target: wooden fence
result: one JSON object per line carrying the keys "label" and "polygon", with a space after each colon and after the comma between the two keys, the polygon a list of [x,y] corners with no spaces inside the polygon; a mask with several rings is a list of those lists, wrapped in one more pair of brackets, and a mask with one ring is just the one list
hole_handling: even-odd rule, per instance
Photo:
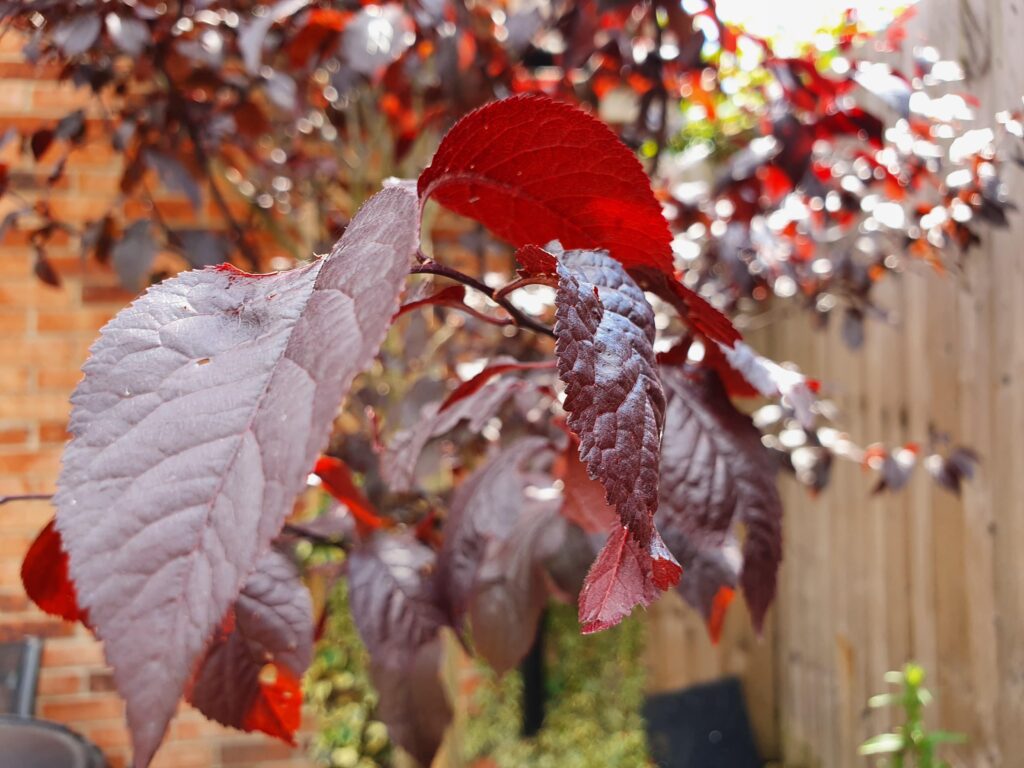
{"label": "wooden fence", "polygon": [[[878,299],[895,314],[893,327],[870,322],[864,349],[850,353],[839,338],[838,328],[816,333],[798,313],[779,321],[755,341],[773,357],[792,360],[825,383],[843,412],[843,424],[857,443],[927,441],[930,425],[975,448],[983,456],[980,472],[959,499],[931,484],[920,471],[908,489],[896,495],[870,496],[871,482],[856,466],[836,466],[831,487],[816,500],[786,480],[785,556],[779,596],[765,640],[754,639],[744,616],[731,616],[721,646],[712,649],[694,618],[676,602],[664,603],[652,612],[648,659],[656,688],[670,688],[732,672],[742,678],[762,752],[791,766],[866,766],[856,749],[861,740],[890,726],[885,714],[866,710],[868,696],[883,689],[883,673],[913,658],[925,665],[938,701],[931,714],[933,724],[968,734],[968,745],[951,751],[953,766],[1024,766],[1024,253],[1024,170],[1007,170],[1011,198],[1020,207],[1009,229],[986,232],[983,245],[963,258],[962,268],[942,277],[923,264],[881,288]],[[1024,2],[1020,0],[924,0],[910,29],[909,45],[927,40],[949,58],[959,59],[969,76],[965,89],[981,101],[976,127],[991,123],[992,112],[1020,108],[1024,87]]]}

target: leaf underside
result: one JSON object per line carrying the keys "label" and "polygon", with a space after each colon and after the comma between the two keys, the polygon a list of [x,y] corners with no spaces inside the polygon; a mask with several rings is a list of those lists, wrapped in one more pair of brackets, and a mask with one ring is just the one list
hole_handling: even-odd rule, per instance
{"label": "leaf underside", "polygon": [[282,523],[328,435],[335,412],[353,378],[373,360],[394,312],[417,241],[415,198],[405,190],[389,188],[366,203],[329,256],[297,270],[269,275],[249,275],[227,267],[185,273],[154,287],[115,317],[103,330],[84,367],[85,377],[72,396],[71,441],[65,453],[57,494],[57,525],[69,553],[71,574],[126,701],[137,767],[148,765],[202,652]]}

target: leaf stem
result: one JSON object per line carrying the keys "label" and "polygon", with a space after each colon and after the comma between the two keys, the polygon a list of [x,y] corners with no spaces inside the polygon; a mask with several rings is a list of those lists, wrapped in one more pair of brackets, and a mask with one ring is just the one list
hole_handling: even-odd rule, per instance
{"label": "leaf stem", "polygon": [[25,494],[23,495],[12,495],[0,496],[0,506],[9,502],[30,501],[48,501],[52,499],[53,494]]}
{"label": "leaf stem", "polygon": [[421,263],[410,270],[410,274],[431,274],[448,278],[474,289],[482,293],[507,311],[518,326],[529,329],[541,334],[554,338],[554,330],[526,315],[510,301],[505,297],[496,295],[496,291],[479,280],[428,258],[424,258]]}

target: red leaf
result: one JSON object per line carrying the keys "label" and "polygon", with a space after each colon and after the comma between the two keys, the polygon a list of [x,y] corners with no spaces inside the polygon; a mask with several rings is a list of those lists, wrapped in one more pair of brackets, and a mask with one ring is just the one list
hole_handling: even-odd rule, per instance
{"label": "red leaf", "polygon": [[500,237],[518,246],[559,240],[567,248],[605,248],[626,266],[645,266],[672,273],[671,235],[644,170],[633,154],[607,126],[577,108],[537,95],[524,95],[488,104],[464,117],[447,133],[430,165],[419,178],[418,187],[421,199],[432,197],[451,210],[479,221]]}
{"label": "red leaf", "polygon": [[323,488],[333,497],[348,509],[355,521],[357,529],[361,535],[367,535],[373,530],[383,527],[386,521],[380,517],[372,505],[354,482],[349,467],[339,458],[324,455],[318,459],[313,472],[320,478]]}
{"label": "red leaf", "polygon": [[519,273],[525,276],[557,275],[557,261],[556,257],[540,246],[529,244],[521,247],[515,252],[515,260],[520,266]]}
{"label": "red leaf", "polygon": [[188,696],[190,703],[210,718],[224,725],[249,731],[258,730],[292,744],[301,720],[302,694],[300,680],[312,658],[313,626],[311,598],[290,558],[274,549],[262,557],[240,594],[224,626],[207,651]]}
{"label": "red leaf", "polygon": [[616,526],[588,573],[579,598],[579,620],[582,633],[588,634],[614,626],[629,614],[636,605],[649,606],[661,591],[670,587],[679,579],[682,572],[676,560],[667,558],[659,551],[665,547],[656,531],[652,543],[658,551],[658,557],[652,557],[652,551],[642,547],[626,526]]}
{"label": "red leaf", "polygon": [[607,503],[605,490],[600,482],[589,477],[585,465],[579,460],[579,442],[573,435],[562,461],[562,466],[559,476],[563,484],[563,503],[560,512],[565,518],[585,531],[592,533],[605,533],[610,532],[617,519],[615,509]]}
{"label": "red leaf", "polygon": [[295,746],[295,734],[301,724],[301,710],[303,698],[301,680],[295,677],[287,670],[276,664],[269,664],[261,670],[259,678],[259,693],[241,724],[241,729],[249,732],[260,731]]}
{"label": "red leaf", "polygon": [[68,558],[63,548],[60,534],[55,527],[55,521],[51,520],[41,531],[27,552],[21,568],[21,578],[27,596],[44,612],[72,622],[80,621],[88,626],[87,613],[79,608],[75,586],[68,574]]}
{"label": "red leaf", "polygon": [[502,363],[489,366],[461,384],[450,394],[440,406],[439,413],[444,411],[465,398],[475,394],[489,381],[495,377],[511,371],[536,370],[546,370],[554,367],[549,361],[541,361],[532,363],[520,362]]}
{"label": "red leaf", "polygon": [[730,347],[743,338],[729,318],[698,294],[685,286],[673,276],[656,272],[650,269],[631,269],[630,274],[644,290],[651,291],[672,305],[688,325],[695,331],[708,338]]}
{"label": "red leaf", "polygon": [[72,397],[71,442],[65,452],[56,503],[57,523],[70,556],[70,571],[114,672],[115,684],[126,701],[137,767],[149,764],[199,657],[255,565],[281,527],[328,437],[335,411],[353,379],[373,359],[389,325],[417,243],[416,198],[406,190],[385,189],[365,204],[329,256],[294,271],[256,277],[234,270],[191,271],[153,287],[106,326],[85,367],[85,377]]}

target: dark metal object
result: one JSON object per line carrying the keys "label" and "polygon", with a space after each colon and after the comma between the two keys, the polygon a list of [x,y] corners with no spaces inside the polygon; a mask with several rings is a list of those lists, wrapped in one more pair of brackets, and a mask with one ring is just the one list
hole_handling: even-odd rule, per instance
{"label": "dark metal object", "polygon": [[42,641],[34,636],[17,643],[0,644],[0,714],[8,714],[23,717],[32,717],[35,713],[35,703],[42,647]]}
{"label": "dark metal object", "polygon": [[755,747],[739,681],[733,677],[703,685],[690,687],[677,692],[649,696],[644,706],[651,756],[659,768],[759,768],[762,764]]}
{"label": "dark metal object", "polygon": [[545,702],[546,696],[543,651],[543,643],[546,621],[546,610],[540,615],[535,641],[521,663],[520,669],[523,681],[523,727],[522,732],[524,737],[531,737],[536,735],[542,727],[545,713]]}
{"label": "dark metal object", "polygon": [[100,751],[96,747],[62,725],[24,717],[0,715],[0,768],[108,768],[108,764]]}

